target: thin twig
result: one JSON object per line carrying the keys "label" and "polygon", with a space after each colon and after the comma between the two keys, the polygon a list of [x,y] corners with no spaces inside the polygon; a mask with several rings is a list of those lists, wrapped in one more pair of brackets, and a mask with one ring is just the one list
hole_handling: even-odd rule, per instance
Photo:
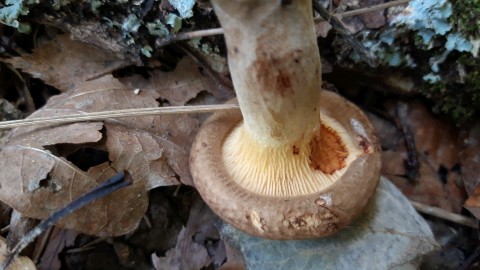
{"label": "thin twig", "polygon": [[371,67],[375,67],[378,66],[378,62],[375,56],[371,53],[356,39],[352,35],[349,31],[343,24],[340,19],[334,16],[327,11],[321,4],[314,0],[312,2],[314,10],[320,14],[320,16],[327,20],[335,31],[342,36],[342,37],[346,42],[359,56],[359,57]]}
{"label": "thin twig", "polygon": [[[214,28],[210,29],[200,30],[195,31],[185,32],[175,34],[158,40],[156,44],[159,47],[165,46],[170,44],[174,42],[186,40],[194,38],[210,36],[218,35],[222,35],[224,33],[222,28]],[[386,9],[388,8],[405,4],[412,0],[398,0],[372,6],[345,12],[333,14],[336,17],[340,19],[368,13]],[[321,17],[317,17],[313,19],[316,23],[325,21],[325,19]]]}
{"label": "thin twig", "polygon": [[206,113],[227,110],[239,109],[239,106],[235,104],[222,104],[220,105],[209,105],[187,106],[155,107],[157,108],[142,108],[119,110],[97,112],[83,113],[76,115],[59,116],[53,117],[31,118],[27,119],[6,121],[0,122],[0,130],[5,129],[9,129],[24,126],[65,123],[79,122],[99,120],[104,120],[110,118],[132,117],[141,116],[165,114],[177,114],[200,113]]}
{"label": "thin twig", "polygon": [[476,220],[458,214],[452,213],[441,208],[435,207],[414,201],[410,201],[414,207],[418,212],[433,216],[439,218],[469,227],[473,228],[478,229],[478,224]]}
{"label": "thin twig", "polygon": [[368,7],[353,10],[335,14],[334,15],[340,18],[352,17],[353,16],[360,15],[368,13],[382,10],[396,6],[398,6],[409,3],[409,2],[413,0],[396,0],[398,1],[393,1]]}
{"label": "thin twig", "polygon": [[207,36],[222,35],[224,32],[222,28],[211,28],[213,29],[200,30],[187,32],[183,32],[171,35],[164,38],[160,39],[157,40],[156,44],[158,47],[162,47],[170,44],[174,42],[192,39],[194,38],[203,37]]}

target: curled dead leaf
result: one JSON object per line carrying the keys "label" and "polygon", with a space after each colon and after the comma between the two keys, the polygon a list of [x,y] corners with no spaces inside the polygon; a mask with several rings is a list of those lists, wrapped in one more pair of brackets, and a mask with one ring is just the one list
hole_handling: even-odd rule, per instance
{"label": "curled dead leaf", "polygon": [[2,61],[10,64],[15,68],[20,69],[34,77],[39,79],[63,92],[78,87],[82,82],[96,78],[120,68],[128,65],[129,63],[105,52],[96,47],[77,41],[71,40],[68,35],[60,35],[54,39],[44,43],[34,50],[32,54],[26,54],[21,56],[8,59],[2,59]]}
{"label": "curled dead leaf", "polygon": [[[133,178],[133,184],[87,206],[66,217],[59,222],[58,226],[90,234],[106,236],[125,234],[135,229],[148,206],[147,190],[160,186],[179,184],[179,180],[187,184],[191,183],[188,167],[188,157],[189,147],[198,126],[198,121],[185,115],[157,115],[137,117],[110,119],[100,122],[75,123],[62,125],[56,124],[18,128],[11,132],[7,143],[0,152],[0,167],[9,169],[0,171],[0,199],[27,216],[40,219],[44,219],[70,202],[120,171],[127,170]],[[88,112],[149,107],[158,107],[158,94],[153,91],[142,91],[138,93],[126,87],[111,76],[106,76],[99,79],[84,83],[75,90],[52,98],[48,102],[45,107],[30,116],[39,117],[79,114]],[[80,156],[79,161],[73,161],[72,157],[86,149],[108,153],[108,158],[96,160],[100,155]],[[89,165],[83,169],[82,164]]]}

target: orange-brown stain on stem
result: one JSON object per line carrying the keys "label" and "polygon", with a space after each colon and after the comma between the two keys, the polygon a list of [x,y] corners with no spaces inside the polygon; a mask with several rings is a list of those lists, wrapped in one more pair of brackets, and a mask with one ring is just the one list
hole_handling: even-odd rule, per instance
{"label": "orange-brown stain on stem", "polygon": [[331,128],[322,124],[321,128],[314,135],[310,142],[310,166],[315,170],[319,170],[327,174],[332,174],[336,171],[345,167],[346,165],[345,161],[348,156],[348,150],[338,134]]}
{"label": "orange-brown stain on stem", "polygon": [[282,59],[271,58],[267,57],[259,57],[252,65],[250,69],[251,74],[255,74],[257,82],[262,86],[261,90],[268,91],[277,92],[280,96],[284,97],[288,94],[293,94],[292,81],[293,72],[286,67]]}

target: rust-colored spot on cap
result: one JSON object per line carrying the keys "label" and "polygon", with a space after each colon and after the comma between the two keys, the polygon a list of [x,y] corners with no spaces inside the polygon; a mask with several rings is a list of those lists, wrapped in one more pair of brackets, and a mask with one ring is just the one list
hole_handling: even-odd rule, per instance
{"label": "rust-colored spot on cap", "polygon": [[310,166],[315,170],[319,170],[327,174],[332,174],[336,171],[345,167],[346,165],[345,160],[348,156],[348,150],[337,132],[329,127],[322,124],[321,129],[316,132],[310,142]]}

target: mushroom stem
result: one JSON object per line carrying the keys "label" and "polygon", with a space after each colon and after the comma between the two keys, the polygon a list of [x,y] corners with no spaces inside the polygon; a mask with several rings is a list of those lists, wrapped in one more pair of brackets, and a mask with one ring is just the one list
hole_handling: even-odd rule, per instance
{"label": "mushroom stem", "polygon": [[274,239],[301,239],[330,235],[353,220],[366,205],[378,182],[380,173],[380,148],[371,124],[363,113],[356,106],[334,93],[325,91],[321,92],[320,59],[313,27],[313,16],[309,0],[212,0],[215,11],[224,29],[228,51],[230,68],[241,111],[228,111],[215,113],[203,124],[192,146],[190,158],[190,167],[194,183],[205,202],[221,217],[234,226],[251,234]]}
{"label": "mushroom stem", "polygon": [[320,128],[319,104],[321,84],[321,76],[320,59],[317,44],[310,0],[285,0],[281,1],[263,0],[212,0],[213,6],[225,32],[225,37],[228,50],[229,66],[244,120],[244,126],[247,133],[259,144],[266,147],[271,146],[288,145],[311,138],[314,132]]}

